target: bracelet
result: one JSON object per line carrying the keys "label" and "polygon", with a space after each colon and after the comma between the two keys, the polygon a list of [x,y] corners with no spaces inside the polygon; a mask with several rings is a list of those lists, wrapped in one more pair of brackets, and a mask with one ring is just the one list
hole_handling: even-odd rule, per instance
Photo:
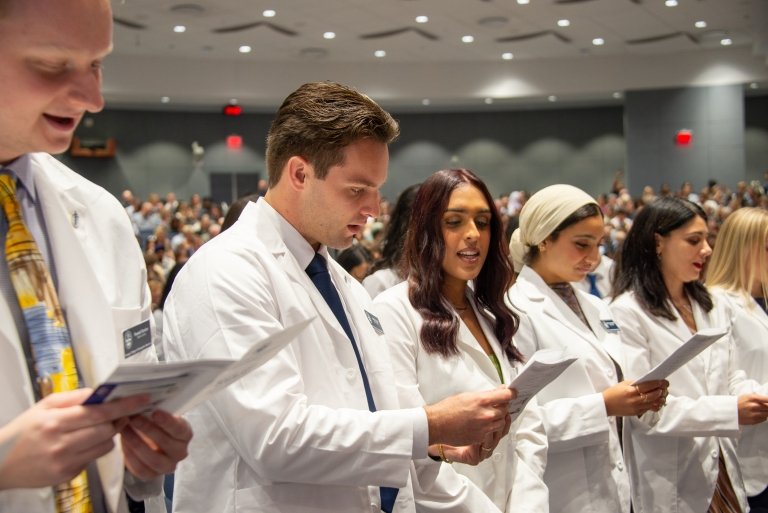
{"label": "bracelet", "polygon": [[450,464],[454,463],[452,461],[447,458],[446,458],[443,447],[443,444],[438,444],[438,452],[441,460],[446,463]]}

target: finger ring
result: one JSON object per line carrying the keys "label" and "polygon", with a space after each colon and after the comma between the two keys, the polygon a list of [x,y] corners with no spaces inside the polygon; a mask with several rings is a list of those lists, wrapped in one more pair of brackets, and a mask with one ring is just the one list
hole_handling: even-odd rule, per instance
{"label": "finger ring", "polygon": [[491,448],[487,448],[482,445],[480,445],[480,448],[484,451],[489,453],[493,452],[493,449]]}
{"label": "finger ring", "polygon": [[640,393],[640,398],[642,403],[646,403],[647,401],[647,394],[643,393]]}

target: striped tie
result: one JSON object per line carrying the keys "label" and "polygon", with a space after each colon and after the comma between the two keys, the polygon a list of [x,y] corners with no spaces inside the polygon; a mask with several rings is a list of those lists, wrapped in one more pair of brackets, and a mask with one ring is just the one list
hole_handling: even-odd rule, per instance
{"label": "striped tie", "polygon": [[[0,204],[7,220],[7,231],[5,249],[10,278],[20,305],[29,336],[35,363],[36,379],[33,384],[38,390],[40,398],[53,393],[74,390],[80,386],[69,334],[50,274],[35,242],[22,220],[20,207],[16,197],[16,184],[12,176],[2,174],[0,178]],[[86,471],[84,470],[69,482],[55,486],[57,513],[92,513],[92,507],[88,491]]]}

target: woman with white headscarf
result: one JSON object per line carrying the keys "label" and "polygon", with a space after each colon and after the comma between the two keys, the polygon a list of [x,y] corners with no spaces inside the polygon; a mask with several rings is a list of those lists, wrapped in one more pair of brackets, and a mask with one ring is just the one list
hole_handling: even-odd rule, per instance
{"label": "woman with white headscarf", "polygon": [[548,460],[544,479],[550,491],[550,512],[590,511],[596,513],[630,513],[630,481],[623,458],[621,443],[621,418],[659,409],[665,404],[667,381],[652,381],[635,387],[622,379],[621,370],[617,362],[621,361],[620,328],[613,320],[609,307],[596,297],[574,289],[569,282],[582,280],[592,268],[599,257],[598,247],[603,236],[603,218],[596,201],[578,188],[560,184],[545,188],[533,195],[520,212],[520,227],[512,236],[509,252],[519,276],[506,296],[520,317],[520,326],[515,336],[516,345],[526,357],[541,349],[553,349],[579,357],[577,361],[538,395],[548,439]]}

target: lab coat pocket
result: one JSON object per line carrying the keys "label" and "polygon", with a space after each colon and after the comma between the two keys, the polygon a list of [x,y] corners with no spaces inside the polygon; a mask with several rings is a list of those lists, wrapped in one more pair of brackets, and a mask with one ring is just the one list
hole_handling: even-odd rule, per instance
{"label": "lab coat pocket", "polygon": [[264,487],[254,487],[235,490],[234,497],[234,503],[233,507],[227,509],[227,511],[236,511],[240,513],[251,513],[270,511],[276,507],[274,503]]}

